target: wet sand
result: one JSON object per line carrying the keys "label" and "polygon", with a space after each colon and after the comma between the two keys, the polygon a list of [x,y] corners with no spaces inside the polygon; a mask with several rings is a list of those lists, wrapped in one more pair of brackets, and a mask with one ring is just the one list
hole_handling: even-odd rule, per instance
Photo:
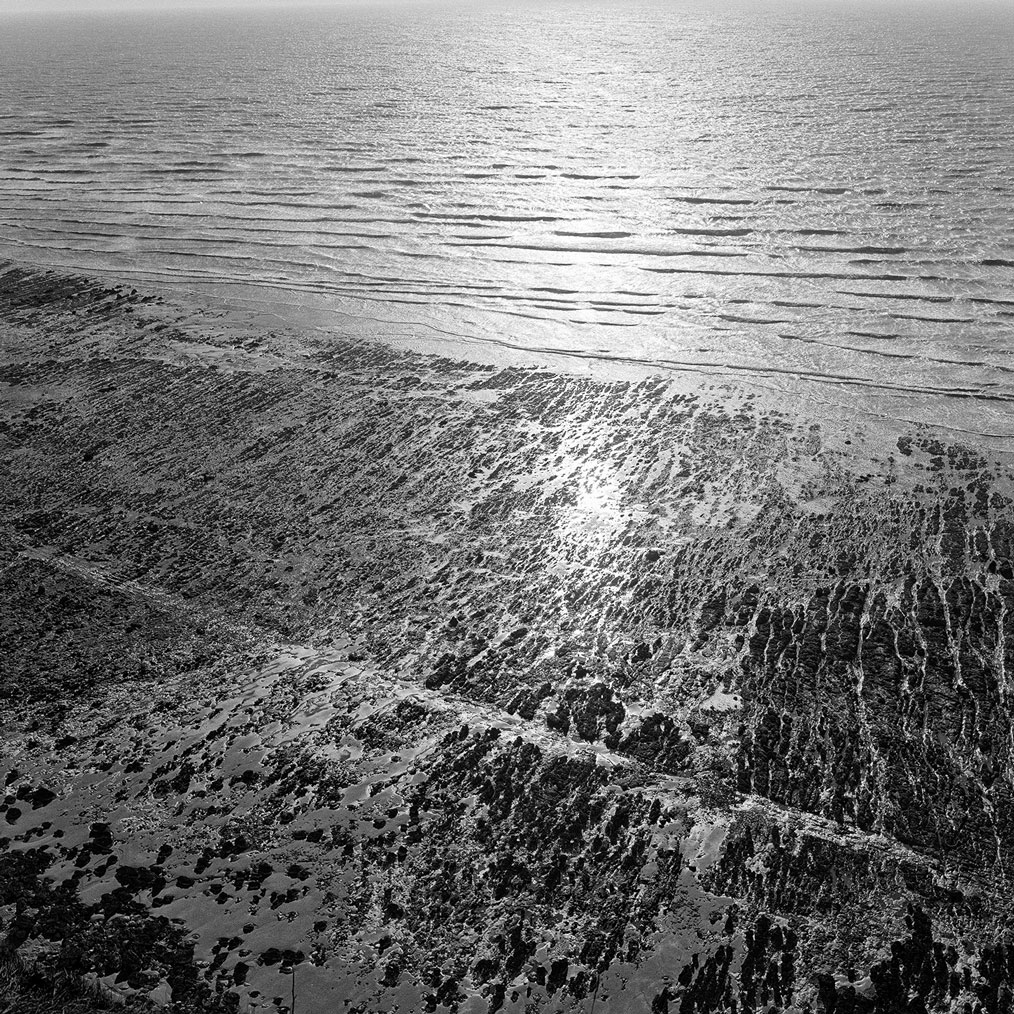
{"label": "wet sand", "polygon": [[197,1010],[231,1009],[319,1011],[631,1011],[1008,1009],[1014,967],[1009,956],[1012,742],[1008,673],[1014,558],[1010,464],[922,429],[829,428],[743,388],[700,387],[648,374],[608,380],[464,361],[306,331],[239,326],[225,314],[102,282],[8,265],[0,276],[0,517],[3,805],[0,809],[0,937],[41,968],[65,966],[144,1008],[174,1000]]}

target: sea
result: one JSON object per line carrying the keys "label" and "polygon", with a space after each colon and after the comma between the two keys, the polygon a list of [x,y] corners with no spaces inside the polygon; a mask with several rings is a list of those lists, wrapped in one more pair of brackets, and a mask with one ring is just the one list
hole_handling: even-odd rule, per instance
{"label": "sea", "polygon": [[134,285],[229,302],[270,318],[472,358],[499,356],[595,373],[632,365],[704,383],[754,384],[811,407],[951,428],[975,440],[1008,443],[1014,429],[1014,5],[918,2],[700,3],[582,0],[506,4],[462,2],[0,15],[0,257],[111,276]]}

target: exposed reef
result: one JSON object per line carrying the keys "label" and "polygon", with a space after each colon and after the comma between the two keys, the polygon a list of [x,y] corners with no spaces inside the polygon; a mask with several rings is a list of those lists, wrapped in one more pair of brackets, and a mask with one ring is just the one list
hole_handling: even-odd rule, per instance
{"label": "exposed reef", "polygon": [[483,366],[325,334],[259,328],[122,287],[8,265],[0,276],[0,620],[0,950],[0,1010],[24,1008],[57,969],[81,996],[113,996],[133,1009],[457,1012],[1001,1012],[1014,1004],[1012,944],[1014,520],[1010,464],[921,430],[842,430],[799,417],[746,390],[680,387],[666,378],[595,379],[509,366]]}

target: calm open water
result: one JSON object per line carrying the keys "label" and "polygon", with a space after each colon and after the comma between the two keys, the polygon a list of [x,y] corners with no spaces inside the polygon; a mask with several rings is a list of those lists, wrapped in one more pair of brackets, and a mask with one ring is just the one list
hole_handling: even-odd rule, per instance
{"label": "calm open water", "polygon": [[391,10],[352,8],[3,19],[0,30],[0,255],[94,270],[312,311],[326,326],[397,338],[438,338],[456,355],[490,347],[558,349],[602,363],[631,358],[706,377],[739,377],[979,433],[1014,432],[1014,6],[948,5],[705,9],[669,3],[548,3],[537,6],[469,5]]}

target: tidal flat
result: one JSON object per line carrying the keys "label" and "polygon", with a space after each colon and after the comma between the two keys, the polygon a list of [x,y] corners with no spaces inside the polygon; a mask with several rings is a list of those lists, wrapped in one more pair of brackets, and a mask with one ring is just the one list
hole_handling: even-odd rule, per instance
{"label": "tidal flat", "polygon": [[685,383],[657,373],[611,379],[468,361],[294,328],[239,325],[221,310],[102,280],[6,263],[0,270],[0,834],[0,1011],[77,1010],[451,1012],[1010,1011],[1014,982],[1011,922],[1014,748],[1009,677],[1014,629],[1014,474],[1009,460],[923,426],[828,425],[742,387]]}

